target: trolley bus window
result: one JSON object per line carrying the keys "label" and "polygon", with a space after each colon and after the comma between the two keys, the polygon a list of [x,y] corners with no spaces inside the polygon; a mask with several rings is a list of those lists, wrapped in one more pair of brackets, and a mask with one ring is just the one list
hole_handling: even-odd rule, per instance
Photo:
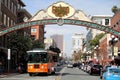
{"label": "trolley bus window", "polygon": [[40,52],[33,53],[31,52],[28,56],[28,63],[44,63],[48,62],[47,55],[47,53],[43,52],[38,53]]}

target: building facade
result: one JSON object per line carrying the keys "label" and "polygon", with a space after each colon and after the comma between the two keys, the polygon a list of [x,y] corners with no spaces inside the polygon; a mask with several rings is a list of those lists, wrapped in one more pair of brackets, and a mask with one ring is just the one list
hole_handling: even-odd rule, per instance
{"label": "building facade", "polygon": [[[114,14],[114,16],[112,18],[111,22],[111,26],[110,27],[120,32],[120,8],[116,14]],[[119,52],[120,52],[120,39],[118,37],[118,40],[116,44],[115,43],[115,47],[117,47]]]}
{"label": "building facade", "polygon": [[38,40],[42,43],[44,44],[44,33],[45,35],[44,27],[46,26],[42,25],[35,25],[37,26],[32,26],[31,29],[31,36],[33,40]]}
{"label": "building facade", "polygon": [[[111,24],[111,18],[112,18],[112,15],[95,15],[91,17],[91,19],[94,23],[100,24],[106,26],[106,27],[110,27]],[[86,39],[87,41],[86,41],[86,51],[90,51],[89,47],[90,48],[89,41],[95,38],[96,35],[102,34],[101,33],[105,33],[104,31],[101,31],[96,29],[89,29],[88,34],[87,34]],[[104,38],[104,39],[101,39],[100,43],[99,48],[100,46],[107,45],[104,48],[106,48],[107,52],[106,51],[104,52],[103,53],[108,54],[108,46],[107,46],[108,45],[108,42],[107,42],[109,39]],[[91,57],[95,59],[97,59],[97,60],[100,59],[99,55],[98,54],[102,55],[102,53],[100,53],[100,51],[98,52],[96,50],[92,53],[93,56]],[[107,38],[109,38],[109,34],[106,34],[106,36],[108,36]],[[98,45],[94,46],[95,47]],[[103,41],[105,41],[104,43]],[[105,39],[105,40],[104,40]],[[102,40],[103,40],[103,41]],[[106,41],[107,40],[107,41]],[[105,43],[106,42],[106,43]],[[107,44],[106,43],[107,43]],[[107,57],[107,56],[106,57]]]}
{"label": "building facade", "polygon": [[60,56],[64,57],[63,56],[65,52],[64,49],[64,38],[62,34],[53,34],[55,35],[51,35],[50,38],[52,38],[55,45],[57,47],[61,50]]}
{"label": "building facade", "polygon": [[[0,0],[0,30],[11,27],[12,26],[19,23],[24,22],[24,20],[23,22],[24,17],[30,18],[31,16],[24,8],[24,14],[21,14],[23,7],[25,7],[25,4],[21,1],[23,0]],[[10,34],[6,34],[0,37],[0,61],[4,62],[3,63],[3,69],[6,70],[7,70],[7,60],[8,62],[7,57],[7,52],[8,48],[7,45],[9,42],[8,43],[9,35]],[[10,65],[11,70],[16,68],[15,66],[17,62],[18,58],[19,57],[15,54],[11,54],[12,58],[11,59],[11,67]],[[22,15],[23,16],[21,19],[19,15]],[[23,30],[22,30],[23,32],[25,31]],[[18,32],[20,31],[15,31]]]}
{"label": "building facade", "polygon": [[63,35],[59,34],[53,34],[55,35],[51,35],[50,38],[52,38],[56,44],[56,45],[62,52],[64,49],[63,50],[64,46],[63,48],[64,45],[64,39]]}
{"label": "building facade", "polygon": [[[25,8],[24,10],[25,4],[20,0],[18,0],[18,5],[17,18],[17,24],[25,22],[27,22],[32,16]],[[17,32],[22,35],[26,36],[26,35],[30,36],[31,34],[31,27],[27,27],[29,28],[25,28],[21,30],[18,30]]]}
{"label": "building facade", "polygon": [[[1,6],[0,13],[0,29],[2,29],[7,28],[16,24],[17,22],[17,7],[18,1],[16,0],[1,0],[1,3],[0,6],[1,4],[0,8]],[[7,47],[6,42],[7,44],[7,35],[5,35],[1,37],[0,40],[0,46],[5,47]]]}
{"label": "building facade", "polygon": [[75,33],[72,37],[72,52],[71,50],[72,53],[77,52],[80,50],[82,50],[84,37],[83,34]]}
{"label": "building facade", "polygon": [[100,63],[100,64],[104,65],[111,61],[111,48],[109,44],[110,34],[108,34],[104,35],[99,41],[99,45],[98,54],[98,59]]}
{"label": "building facade", "polygon": [[[107,27],[109,27],[111,23],[111,21],[112,15],[95,15],[91,17],[91,21],[95,23],[103,25]],[[92,39],[90,40],[94,39],[95,36],[101,33],[105,33],[106,32],[95,29],[89,29],[88,34],[87,32],[86,41],[88,37],[89,40]],[[87,47],[86,49],[89,50],[89,43],[86,43]],[[87,40],[86,42],[88,42]]]}

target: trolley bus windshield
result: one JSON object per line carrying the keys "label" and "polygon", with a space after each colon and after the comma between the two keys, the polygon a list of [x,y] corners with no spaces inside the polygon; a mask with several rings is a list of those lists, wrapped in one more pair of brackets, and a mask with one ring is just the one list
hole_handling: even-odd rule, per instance
{"label": "trolley bus windshield", "polygon": [[29,52],[28,57],[28,63],[47,63],[48,61],[47,56],[47,52]]}

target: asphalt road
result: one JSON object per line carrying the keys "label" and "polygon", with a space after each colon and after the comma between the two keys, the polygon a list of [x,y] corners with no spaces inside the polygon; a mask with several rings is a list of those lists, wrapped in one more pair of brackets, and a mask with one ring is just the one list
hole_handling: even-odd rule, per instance
{"label": "asphalt road", "polygon": [[39,75],[37,74],[33,76],[28,76],[30,75],[26,73],[24,74],[19,74],[17,73],[6,75],[0,75],[1,76],[0,79],[1,80],[56,80],[59,75],[60,75],[61,71],[64,67],[65,66],[59,66],[58,65],[56,74],[52,75],[40,74]]}
{"label": "asphalt road", "polygon": [[58,67],[57,72],[55,75],[42,75],[44,74],[40,75],[36,75],[31,77],[27,74],[16,74],[9,76],[5,76],[7,77],[0,78],[0,80],[101,80],[98,75],[89,75],[88,73],[84,72],[81,70],[77,68],[72,68],[62,67]]}
{"label": "asphalt road", "polygon": [[64,70],[62,74],[61,75],[60,79],[63,80],[101,80],[99,77],[99,75],[90,75],[87,73],[77,68],[64,68]]}

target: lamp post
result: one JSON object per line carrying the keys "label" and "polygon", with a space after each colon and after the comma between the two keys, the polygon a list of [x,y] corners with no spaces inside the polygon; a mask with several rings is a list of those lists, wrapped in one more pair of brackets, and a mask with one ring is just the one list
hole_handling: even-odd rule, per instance
{"label": "lamp post", "polygon": [[91,56],[91,51],[87,51],[86,53],[88,54],[86,56],[87,60],[90,60]]}
{"label": "lamp post", "polygon": [[111,50],[112,54],[112,58],[114,61],[114,49],[115,43],[119,42],[118,41],[118,37],[117,39],[114,35],[112,35],[109,41],[110,45],[111,43],[112,52]]}
{"label": "lamp post", "polygon": [[97,44],[94,48],[95,52],[95,56],[94,56],[98,61],[98,56],[99,46]]}

